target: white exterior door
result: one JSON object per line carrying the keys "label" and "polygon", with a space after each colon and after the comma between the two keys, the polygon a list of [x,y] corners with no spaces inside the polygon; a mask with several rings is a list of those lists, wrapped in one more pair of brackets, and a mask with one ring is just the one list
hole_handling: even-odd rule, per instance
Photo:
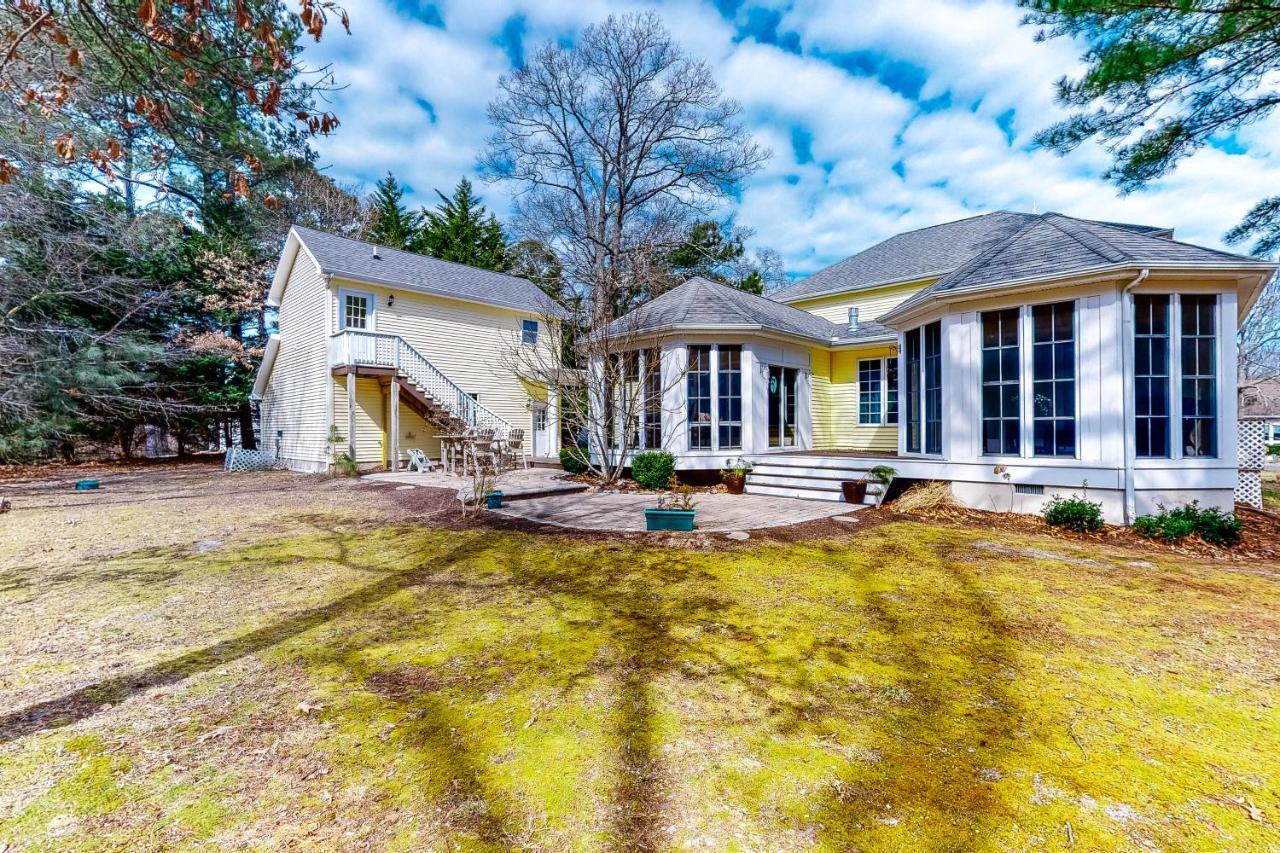
{"label": "white exterior door", "polygon": [[537,457],[545,457],[550,456],[550,435],[548,425],[548,410],[546,404],[536,404],[532,410],[532,456]]}

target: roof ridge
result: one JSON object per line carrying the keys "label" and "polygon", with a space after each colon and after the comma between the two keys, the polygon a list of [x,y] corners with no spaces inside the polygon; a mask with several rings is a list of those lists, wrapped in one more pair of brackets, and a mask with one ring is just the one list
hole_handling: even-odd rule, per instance
{"label": "roof ridge", "polygon": [[[1119,232],[1130,238],[1140,238],[1146,240],[1158,240],[1165,245],[1171,244],[1188,247],[1201,251],[1215,254],[1227,259],[1251,261],[1255,262],[1265,260],[1249,255],[1243,255],[1190,242],[1169,237],[1158,237],[1153,234],[1124,228],[1121,224],[1090,220],[1080,220],[1096,227]],[[1169,232],[1174,229],[1164,229]]]}
{"label": "roof ridge", "polygon": [[1132,255],[1112,245],[1103,238],[1081,227],[1083,223],[1092,221],[1079,219],[1055,212],[1044,213],[1040,218],[1046,223],[1065,234],[1087,249],[1111,263],[1121,263],[1132,260]]}
{"label": "roof ridge", "polygon": [[290,227],[296,230],[301,230],[396,253],[462,268],[474,272],[484,273],[527,281],[531,281],[507,272],[478,267],[467,264],[413,251],[393,247],[359,238],[350,237],[332,232],[295,224]]}

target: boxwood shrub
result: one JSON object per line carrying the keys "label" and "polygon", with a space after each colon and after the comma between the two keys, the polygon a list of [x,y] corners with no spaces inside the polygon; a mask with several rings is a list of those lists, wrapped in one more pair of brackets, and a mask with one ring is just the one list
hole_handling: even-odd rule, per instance
{"label": "boxwood shrub", "polygon": [[1244,524],[1233,515],[1214,508],[1201,508],[1196,500],[1184,506],[1170,509],[1160,505],[1158,514],[1140,516],[1133,524],[1134,531],[1147,538],[1157,538],[1170,543],[1176,543],[1194,534],[1211,545],[1232,546],[1239,542]]}
{"label": "boxwood shrub", "polygon": [[1056,495],[1043,508],[1043,516],[1048,525],[1064,527],[1077,532],[1086,532],[1100,529],[1104,524],[1101,511],[1101,504],[1077,497],[1066,498]]}
{"label": "boxwood shrub", "polygon": [[563,469],[570,474],[583,474],[589,469],[584,455],[587,449],[575,446],[561,448],[560,455],[560,462]]}
{"label": "boxwood shrub", "polygon": [[675,459],[672,453],[664,451],[646,451],[637,454],[632,458],[631,473],[632,479],[643,488],[653,490],[664,489],[674,472]]}

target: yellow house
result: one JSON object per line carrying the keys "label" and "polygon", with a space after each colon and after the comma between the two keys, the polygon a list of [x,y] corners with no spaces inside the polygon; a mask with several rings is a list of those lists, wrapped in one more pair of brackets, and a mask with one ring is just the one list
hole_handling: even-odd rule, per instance
{"label": "yellow house", "polygon": [[528,380],[530,366],[551,361],[552,324],[560,315],[557,305],[528,280],[295,226],[288,235],[267,302],[278,311],[279,333],[269,340],[252,395],[260,406],[263,447],[275,450],[290,470],[327,471],[338,454],[346,452],[362,467],[401,467],[413,448],[437,459],[440,435],[469,428],[493,429],[499,438],[517,439],[526,456],[551,456],[559,451],[554,389]]}

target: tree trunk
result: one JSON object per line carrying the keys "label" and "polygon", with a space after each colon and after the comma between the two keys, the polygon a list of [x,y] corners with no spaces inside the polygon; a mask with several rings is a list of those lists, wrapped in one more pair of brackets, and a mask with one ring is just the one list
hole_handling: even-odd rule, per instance
{"label": "tree trunk", "polygon": [[122,456],[126,460],[131,460],[133,457],[133,453],[135,441],[136,423],[132,422],[118,426],[117,433],[119,446]]}
{"label": "tree trunk", "polygon": [[257,450],[257,444],[254,433],[251,404],[247,401],[240,404],[238,415],[239,415],[241,447],[246,450]]}

